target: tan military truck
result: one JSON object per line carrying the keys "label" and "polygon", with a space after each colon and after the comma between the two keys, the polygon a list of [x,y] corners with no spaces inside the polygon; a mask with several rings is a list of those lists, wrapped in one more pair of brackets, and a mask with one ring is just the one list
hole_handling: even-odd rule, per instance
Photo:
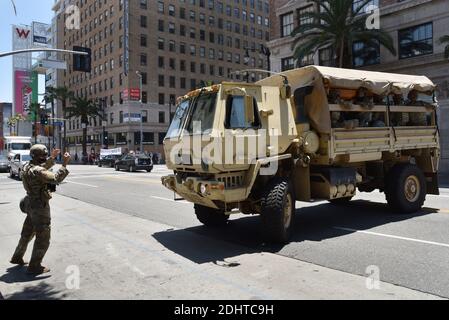
{"label": "tan military truck", "polygon": [[260,214],[263,221],[263,233],[268,240],[274,242],[288,242],[295,213],[295,201],[327,200],[336,205],[348,203],[358,191],[369,192],[376,190],[384,191],[391,210],[398,213],[412,213],[421,210],[427,194],[439,194],[437,175],[440,155],[439,134],[437,122],[437,102],[434,94],[435,86],[427,77],[313,66],[309,66],[269,77],[254,84],[228,82],[194,91],[178,99],[178,107],[164,143],[168,168],[174,171],[173,175],[161,178],[163,185],[185,200],[194,203],[197,217],[205,225],[214,227],[226,224],[231,213]]}

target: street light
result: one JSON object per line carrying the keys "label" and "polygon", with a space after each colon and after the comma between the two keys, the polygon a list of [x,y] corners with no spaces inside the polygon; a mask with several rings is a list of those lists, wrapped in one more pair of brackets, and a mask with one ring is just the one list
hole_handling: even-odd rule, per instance
{"label": "street light", "polygon": [[140,111],[140,135],[140,151],[142,154],[144,150],[143,143],[143,109],[142,111],[143,106],[142,95],[143,81],[143,77],[140,71],[136,71],[136,73],[139,78],[139,83],[140,97],[139,101],[141,110]]}

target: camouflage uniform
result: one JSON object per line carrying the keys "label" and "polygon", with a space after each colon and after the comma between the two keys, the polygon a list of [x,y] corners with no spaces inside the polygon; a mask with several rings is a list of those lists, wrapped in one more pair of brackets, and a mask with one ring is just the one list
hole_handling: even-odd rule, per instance
{"label": "camouflage uniform", "polygon": [[[25,165],[23,172],[23,185],[27,193],[27,197],[29,198],[28,205],[25,209],[27,216],[22,229],[21,238],[18,245],[11,262],[20,264],[26,251],[28,244],[35,235],[36,238],[30,262],[29,269],[41,268],[41,263],[48,249],[50,242],[50,229],[51,221],[49,201],[52,198],[51,193],[48,189],[48,184],[59,184],[66,178],[69,173],[65,167],[61,167],[56,174],[48,170],[54,165],[54,160],[50,159],[46,162],[42,164],[38,164],[39,161],[33,158],[33,161]],[[44,147],[45,152],[46,154],[46,148]]]}

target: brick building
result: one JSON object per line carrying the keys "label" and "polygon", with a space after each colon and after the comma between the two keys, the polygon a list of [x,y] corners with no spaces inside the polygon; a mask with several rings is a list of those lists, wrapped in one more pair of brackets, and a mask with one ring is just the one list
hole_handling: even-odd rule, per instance
{"label": "brick building", "polygon": [[[58,71],[57,86],[67,86],[78,95],[104,99],[107,106],[105,110],[110,147],[120,147],[135,151],[140,145],[140,122],[127,122],[128,115],[142,115],[145,151],[162,152],[162,141],[169,125],[170,111],[174,112],[176,98],[206,82],[220,82],[231,79],[241,79],[234,71],[248,68],[243,62],[247,50],[250,54],[249,67],[266,69],[268,62],[257,53],[257,49],[269,39],[269,0],[222,0],[176,0],[169,1],[143,0],[139,1],[115,0],[60,0],[55,3],[55,44],[60,48],[71,49],[75,46],[91,47],[93,53],[91,74],[72,72],[71,67],[66,71]],[[71,150],[80,153],[82,130],[80,120],[72,119],[67,126]],[[66,30],[65,25],[66,10],[71,5],[77,5],[81,14],[81,24],[79,30]],[[89,145],[98,150],[101,143],[102,124],[100,119],[92,119],[88,132]],[[139,101],[140,78],[136,71],[143,77],[142,106]]]}

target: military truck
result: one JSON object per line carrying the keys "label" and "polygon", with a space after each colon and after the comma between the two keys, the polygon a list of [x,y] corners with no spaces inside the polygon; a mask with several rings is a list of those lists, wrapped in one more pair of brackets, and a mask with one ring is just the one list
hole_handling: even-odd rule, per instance
{"label": "military truck", "polygon": [[[414,213],[421,209],[428,194],[439,194],[437,174],[440,156],[439,132],[437,122],[437,101],[435,97],[435,86],[427,77],[315,66],[310,66],[274,75],[254,84],[229,82],[193,91],[178,100],[178,107],[164,143],[168,168],[175,174],[161,178],[163,185],[174,192],[176,197],[195,203],[196,216],[205,226],[216,227],[225,225],[232,213],[259,214],[262,220],[263,234],[268,241],[284,243],[289,241],[297,201],[327,200],[336,205],[348,204],[358,191],[367,192],[378,190],[385,193],[389,207],[396,213]],[[250,149],[254,150],[256,144],[259,151],[250,155]]]}

